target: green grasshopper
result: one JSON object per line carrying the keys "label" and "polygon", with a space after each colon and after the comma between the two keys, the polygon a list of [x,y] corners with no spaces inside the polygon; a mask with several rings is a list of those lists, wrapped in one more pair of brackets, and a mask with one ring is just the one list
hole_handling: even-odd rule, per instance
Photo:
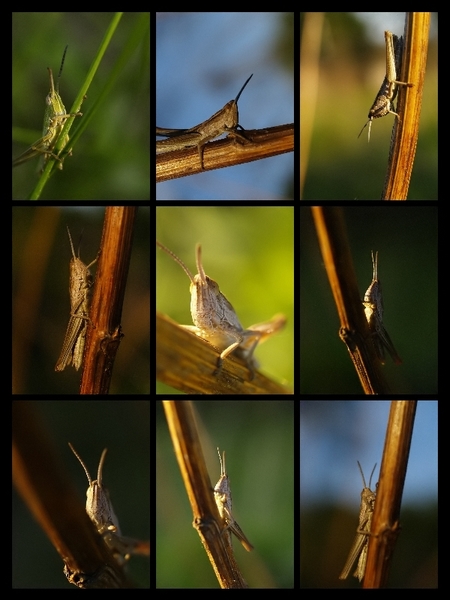
{"label": "green grasshopper", "polygon": [[[43,171],[50,156],[59,161],[58,168],[62,170],[63,166],[62,160],[57,155],[53,153],[53,149],[61,131],[66,121],[69,117],[82,116],[81,112],[67,114],[65,107],[59,94],[59,81],[63,67],[66,53],[68,45],[64,51],[58,76],[56,90],[54,84],[52,69],[48,68],[50,79],[50,91],[46,98],[46,108],[44,117],[43,132],[42,137],[32,144],[29,148],[13,161],[12,166],[15,167],[33,158],[38,155],[44,155],[41,172]],[[69,135],[65,135],[63,146],[67,144],[69,140]]]}

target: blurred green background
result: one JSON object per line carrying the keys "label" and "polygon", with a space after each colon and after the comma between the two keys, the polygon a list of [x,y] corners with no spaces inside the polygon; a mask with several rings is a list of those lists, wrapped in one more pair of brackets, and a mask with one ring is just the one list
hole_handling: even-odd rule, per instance
{"label": "blurred green background", "polygon": [[[90,87],[81,109],[84,116],[75,120],[72,131],[93,107],[96,100],[106,84],[124,48],[129,44],[135,46],[104,102],[99,106],[73,151],[73,156],[67,158],[62,172],[58,171],[47,184],[41,199],[87,200],[122,199],[148,200],[150,196],[149,136],[150,100],[149,33],[145,28],[145,20],[149,26],[149,13],[124,13]],[[65,45],[69,45],[60,82],[60,95],[67,110],[69,110],[94,58],[114,13],[65,12],[61,13],[12,13],[13,135],[13,158],[17,157],[41,136],[46,97],[50,87],[47,67],[51,68],[56,79]],[[26,199],[37,182],[38,158],[13,168],[13,199]]]}
{"label": "blurred green background", "polygon": [[[243,327],[269,320],[277,313],[284,313],[288,320],[285,328],[256,348],[255,354],[261,365],[262,372],[282,383],[293,386],[293,241],[293,207],[254,207],[198,206],[194,207],[157,207],[156,239],[165,245],[183,261],[193,274],[197,273],[195,263],[195,246],[197,242],[202,243],[202,259],[206,274],[218,283],[221,291],[232,304]],[[180,324],[191,325],[189,280],[182,268],[168,255],[157,247],[157,310],[167,315]],[[167,393],[170,388],[158,383],[157,393]]]}
{"label": "blurred green background", "polygon": [[[226,451],[226,463],[233,499],[233,514],[254,548],[249,554],[234,537],[232,542],[237,561],[249,586],[262,588],[266,587],[293,588],[294,581],[294,401],[242,401],[195,402],[200,439],[212,486],[216,484],[220,476],[220,467],[216,447]],[[176,460],[162,405],[157,402],[157,469],[156,584],[158,588],[208,587],[219,588],[218,583],[196,531],[192,526],[193,516]]]}

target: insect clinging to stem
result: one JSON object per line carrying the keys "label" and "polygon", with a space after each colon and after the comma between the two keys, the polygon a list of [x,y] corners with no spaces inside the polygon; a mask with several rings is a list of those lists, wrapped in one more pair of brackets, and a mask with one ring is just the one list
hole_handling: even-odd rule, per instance
{"label": "insect clinging to stem", "polygon": [[356,560],[359,560],[354,575],[360,582],[364,576],[366,566],[369,536],[371,529],[371,525],[376,497],[376,493],[370,489],[372,475],[376,467],[376,463],[369,479],[369,486],[367,487],[360,463],[357,461],[361,474],[364,486],[361,495],[361,500],[358,526],[356,535],[344,567],[338,579],[346,579]]}
{"label": "insect clinging to stem", "polygon": [[387,349],[395,364],[401,364],[402,361],[395,349],[390,337],[385,328],[383,322],[383,316],[384,308],[381,284],[378,278],[378,252],[374,254],[372,250],[371,254],[373,269],[372,281],[365,294],[363,303],[365,315],[368,322],[377,356],[383,365],[385,361],[385,356],[384,349]]}
{"label": "insect clinging to stem", "polygon": [[[223,458],[221,457],[219,449],[217,447],[221,470],[221,476],[214,488],[214,498],[220,514],[226,526],[224,531],[230,530],[239,540],[244,548],[249,552],[254,548],[245,535],[233,516],[232,511],[232,502],[230,484],[225,464],[225,450],[223,453]],[[230,543],[232,542],[228,533]]]}
{"label": "insect clinging to stem", "polygon": [[358,139],[365,127],[369,124],[368,133],[368,142],[370,141],[371,127],[374,119],[385,116],[390,113],[394,115],[400,120],[399,114],[393,110],[393,102],[397,95],[399,85],[408,87],[412,87],[413,83],[397,81],[401,70],[403,51],[403,37],[399,37],[389,31],[385,31],[386,57],[386,75],[369,112],[367,121],[359,133]]}
{"label": "insect clinging to stem", "polygon": [[246,81],[233,101],[231,99],[225,106],[205,121],[188,129],[176,129],[156,127],[156,135],[167,137],[167,139],[156,142],[156,150],[158,154],[197,146],[198,153],[201,169],[204,170],[204,163],[203,159],[204,147],[208,141],[213,139],[225,133],[237,132],[237,128],[243,129],[239,124],[239,115],[237,103],[241,94],[253,75],[253,73]]}
{"label": "insect clinging to stem", "polygon": [[[60,151],[57,155],[54,151],[56,143],[64,125],[69,118],[78,116],[82,116],[82,112],[71,113],[67,113],[59,92],[59,82],[64,63],[66,53],[68,46],[66,46],[63,55],[59,72],[55,87],[52,69],[48,67],[50,82],[50,90],[46,98],[46,106],[44,118],[42,137],[35,142],[24,152],[13,161],[12,166],[15,167],[37,156],[43,156],[43,165],[41,171],[42,172],[46,165],[50,157],[58,161],[58,168],[63,169],[63,162],[60,157]],[[63,146],[64,148],[69,141],[69,135],[64,135]],[[71,155],[71,150],[67,153]]]}
{"label": "insect clinging to stem", "polygon": [[113,554],[118,563],[122,564],[129,559],[131,554],[149,555],[149,543],[122,536],[118,520],[113,508],[109,495],[109,492],[103,483],[103,467],[107,451],[106,447],[102,452],[98,467],[97,476],[96,481],[92,479],[86,466],[79,455],[70,442],[69,446],[83,468],[88,480],[89,486],[86,492],[86,512],[89,517]]}
{"label": "insect clinging to stem", "polygon": [[99,255],[90,263],[86,266],[80,258],[76,256],[69,228],[67,228],[72,255],[69,267],[70,271],[69,290],[71,309],[70,316],[63,344],[60,355],[54,370],[58,372],[66,369],[64,368],[72,363],[77,371],[81,366],[83,361],[85,341],[89,319],[89,312],[91,293],[91,289],[93,281],[89,268],[97,261]]}

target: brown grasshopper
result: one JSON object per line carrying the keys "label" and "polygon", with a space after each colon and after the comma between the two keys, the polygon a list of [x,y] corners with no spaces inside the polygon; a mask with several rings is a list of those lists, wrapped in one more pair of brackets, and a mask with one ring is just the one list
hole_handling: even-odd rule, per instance
{"label": "brown grasshopper", "polygon": [[84,347],[89,319],[89,309],[91,301],[91,297],[92,277],[89,269],[97,260],[100,254],[91,262],[86,266],[80,258],[80,253],[76,256],[68,226],[67,231],[69,237],[70,247],[72,251],[72,256],[69,267],[70,271],[69,287],[70,301],[70,317],[60,355],[55,367],[55,371],[62,371],[71,364],[78,370],[81,366],[83,361]]}
{"label": "brown grasshopper", "polygon": [[68,444],[70,448],[80,463],[84,470],[88,480],[89,486],[86,493],[86,512],[98,531],[113,554],[117,562],[122,565],[129,559],[131,554],[149,555],[149,543],[122,536],[118,520],[109,497],[109,493],[102,481],[102,471],[107,449],[103,449],[98,468],[97,479],[93,481],[87,468],[79,455],[75,450],[71,443]]}
{"label": "brown grasshopper", "polygon": [[219,448],[217,448],[221,470],[221,476],[214,488],[214,496],[219,513],[225,524],[225,530],[228,535],[228,540],[231,545],[231,538],[229,531],[233,532],[246,550],[250,552],[254,547],[249,541],[236,521],[232,513],[232,501],[229,478],[226,471],[225,456],[225,451],[223,451],[223,460],[220,454]]}
{"label": "brown grasshopper", "polygon": [[365,294],[363,303],[365,315],[368,322],[377,356],[383,365],[385,362],[385,354],[384,349],[387,349],[395,364],[401,364],[402,361],[394,347],[390,337],[385,328],[383,322],[383,315],[384,309],[382,291],[377,269],[378,261],[378,251],[374,255],[372,250],[371,254],[373,269],[372,281]]}
{"label": "brown grasshopper", "polygon": [[370,140],[371,128],[373,120],[380,117],[385,116],[390,113],[396,115],[400,121],[400,117],[393,109],[393,102],[397,94],[399,85],[413,87],[412,83],[402,82],[397,80],[400,74],[403,54],[403,37],[400,38],[389,31],[385,31],[386,57],[386,74],[381,87],[369,112],[368,116],[368,120],[358,135],[358,139],[365,127],[369,124],[368,133],[368,143]]}
{"label": "brown grasshopper", "polygon": [[174,259],[183,269],[191,281],[190,289],[191,297],[190,310],[194,326],[183,325],[182,327],[208,342],[218,350],[217,368],[213,374],[217,375],[221,370],[224,359],[233,352],[237,356],[245,361],[253,379],[255,370],[259,365],[253,357],[253,353],[258,343],[263,341],[284,327],[287,319],[281,314],[275,315],[270,321],[253,325],[247,329],[243,328],[231,304],[221,292],[217,283],[205,274],[202,263],[200,243],[196,247],[196,261],[198,273],[194,276],[187,267],[173,252],[157,241],[157,245]]}
{"label": "brown grasshopper", "polygon": [[69,289],[71,308],[70,317],[60,356],[55,367],[55,371],[61,371],[71,364],[78,370],[82,364],[89,316],[88,317],[90,303],[91,289],[93,281],[89,269],[97,260],[99,255],[87,266],[76,256],[69,228],[67,228],[72,254],[72,258],[70,261],[70,276]]}
{"label": "brown grasshopper", "polygon": [[156,135],[167,137],[169,139],[157,141],[156,146],[157,154],[197,146],[201,167],[204,170],[203,157],[203,148],[206,143],[224,133],[229,132],[235,132],[238,127],[242,128],[239,124],[239,116],[237,104],[239,98],[242,92],[253,75],[253,73],[244,84],[235,99],[230,101],[221,109],[205,121],[189,129],[173,129],[156,127]]}
{"label": "brown grasshopper", "polygon": [[346,579],[357,559],[358,563],[354,575],[361,581],[364,577],[366,565],[369,537],[371,529],[371,525],[376,497],[376,493],[370,489],[372,475],[376,467],[375,465],[370,477],[369,486],[367,486],[360,463],[357,461],[363,481],[364,486],[361,495],[361,501],[358,526],[355,538],[345,565],[338,579]]}

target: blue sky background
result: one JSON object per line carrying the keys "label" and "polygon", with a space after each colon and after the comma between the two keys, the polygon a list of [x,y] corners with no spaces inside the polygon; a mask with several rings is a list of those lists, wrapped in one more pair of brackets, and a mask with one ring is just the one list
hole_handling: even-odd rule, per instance
{"label": "blue sky background", "polygon": [[[378,478],[391,401],[312,401],[301,403],[300,436],[300,495],[302,508],[307,508],[311,504],[325,499],[354,506],[356,515],[359,506],[362,481],[356,461],[361,463],[367,485],[374,463],[378,463],[372,479],[372,490]],[[418,505],[429,502],[437,502],[437,401],[418,401],[403,498],[403,505]]]}
{"label": "blue sky background", "polygon": [[[235,97],[250,74],[254,74],[238,101],[240,122],[244,128],[253,129],[274,126],[294,122],[294,112],[292,47],[286,33],[289,29],[285,13],[156,13],[156,45],[157,87],[156,124],[161,127],[176,128],[189,128],[207,119]],[[293,178],[293,152],[279,156],[157,184],[157,199],[213,200],[220,199],[282,199]],[[279,51],[281,42],[287,42],[289,60],[283,59]]]}

